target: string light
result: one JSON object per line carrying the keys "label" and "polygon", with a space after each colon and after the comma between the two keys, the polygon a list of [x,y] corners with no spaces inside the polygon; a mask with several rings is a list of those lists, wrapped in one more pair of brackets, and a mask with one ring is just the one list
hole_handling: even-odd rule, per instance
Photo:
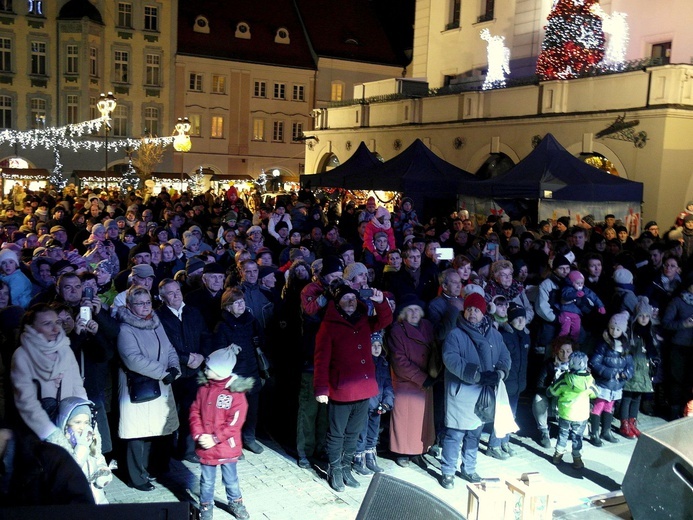
{"label": "string light", "polygon": [[64,176],[62,170],[63,166],[60,159],[60,152],[57,146],[54,150],[54,158],[55,164],[53,170],[49,179],[50,184],[59,189],[63,189],[67,184],[67,180]]}
{"label": "string light", "polygon": [[483,29],[480,33],[481,39],[487,41],[487,53],[488,69],[482,89],[486,90],[494,88],[502,88],[506,86],[506,74],[510,73],[509,65],[510,57],[510,50],[504,45],[505,37],[501,36],[491,36],[489,29]]}
{"label": "string light", "polygon": [[629,38],[629,27],[626,18],[628,14],[621,12],[614,12],[610,15],[605,12],[597,3],[591,7],[590,11],[596,16],[601,17],[604,33],[608,36],[604,58],[600,64],[600,67],[607,70],[619,70],[623,69]]}
{"label": "string light", "polygon": [[192,174],[188,182],[188,189],[195,195],[199,195],[202,191],[202,182],[204,175],[204,170],[201,164],[196,173]]}
{"label": "string light", "polygon": [[128,161],[128,165],[127,169],[123,173],[123,177],[119,179],[119,185],[122,192],[126,192],[129,188],[135,190],[139,188],[140,180],[136,170],[133,165],[131,154],[129,154]]}

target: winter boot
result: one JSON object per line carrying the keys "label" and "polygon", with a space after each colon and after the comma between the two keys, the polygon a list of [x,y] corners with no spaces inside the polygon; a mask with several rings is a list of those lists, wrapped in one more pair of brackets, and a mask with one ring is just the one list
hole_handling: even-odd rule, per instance
{"label": "winter boot", "polygon": [[365,461],[366,467],[370,470],[375,473],[379,473],[385,471],[378,465],[377,458],[376,448],[371,448],[365,451]]}
{"label": "winter boot", "polygon": [[582,460],[581,456],[577,456],[573,455],[573,459],[572,468],[578,470],[582,469],[584,468],[584,464]]}
{"label": "winter boot", "polygon": [[619,433],[623,436],[629,439],[633,439],[637,437],[636,436],[631,427],[630,420],[628,419],[621,419],[621,425],[619,429]]}
{"label": "winter boot", "polygon": [[619,439],[613,435],[611,430],[611,426],[613,419],[613,413],[609,413],[603,412],[601,417],[602,421],[602,425],[601,438],[611,443],[618,443]]}
{"label": "winter boot", "polygon": [[629,420],[631,431],[635,436],[636,438],[640,437],[641,433],[641,432],[637,427],[637,419],[635,418],[630,418]]}
{"label": "winter boot", "polygon": [[551,442],[549,432],[548,430],[540,430],[541,434],[541,436],[539,442],[540,445],[545,448],[551,448]]}
{"label": "winter boot", "polygon": [[213,503],[200,503],[200,520],[213,520]]}
{"label": "winter boot", "polygon": [[352,465],[352,469],[357,473],[361,475],[368,475],[374,473],[366,466],[365,453],[363,452],[359,452],[354,455],[354,457]]}
{"label": "winter boot", "polygon": [[351,471],[352,467],[352,461],[354,457],[353,453],[348,454],[344,453],[342,460],[342,475],[344,484],[349,487],[356,488],[360,487],[360,483],[355,479]]}
{"label": "winter boot", "polygon": [[555,452],[552,459],[552,463],[555,465],[559,465],[562,461],[563,455],[563,453],[561,453]]}
{"label": "winter boot", "polygon": [[603,444],[600,437],[600,428],[601,416],[594,414],[590,414],[590,440],[593,445],[600,448]]}
{"label": "winter boot", "polygon": [[333,490],[340,492],[344,491],[344,481],[342,471],[341,459],[328,463],[327,475],[327,479],[329,483]]}
{"label": "winter boot", "polygon": [[242,500],[242,499],[235,501],[230,501],[228,505],[229,511],[233,516],[239,520],[245,520],[251,518]]}

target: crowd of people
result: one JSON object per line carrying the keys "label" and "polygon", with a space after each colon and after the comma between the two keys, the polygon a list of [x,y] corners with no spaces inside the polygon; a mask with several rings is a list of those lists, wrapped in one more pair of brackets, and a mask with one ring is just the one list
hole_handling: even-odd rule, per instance
{"label": "crowd of people", "polygon": [[201,464],[201,518],[212,518],[215,469],[220,466],[232,514],[247,519],[235,465],[245,452],[262,453],[262,436],[271,436],[296,454],[297,465],[308,470],[321,461],[327,462],[327,479],[334,490],[361,486],[352,471],[362,476],[381,471],[377,454],[389,450],[398,466],[425,465],[427,452],[441,458],[441,486],[452,489],[457,469],[466,481],[480,482],[476,464],[483,428],[491,428],[485,455],[503,460],[516,454],[507,428],[499,428],[485,411],[486,401],[505,394],[510,412],[515,415],[521,393],[531,393],[537,443],[552,448],[551,416],[559,423],[553,462],[558,465],[572,440],[573,468],[582,469],[582,435],[589,424],[589,440],[595,445],[639,436],[638,413],[659,414],[671,420],[686,414],[693,383],[693,201],[664,234],[650,221],[636,238],[611,215],[533,223],[528,215],[514,220],[492,214],[482,225],[463,211],[421,220],[410,197],[398,199],[392,212],[371,197],[366,202],[318,200],[307,188],[250,209],[233,186],[218,195],[169,194],[166,188],[151,196],[98,189],[28,192],[7,202],[0,218],[0,323],[4,405],[0,443],[1,457],[33,456],[31,464],[59,464],[84,475],[84,482],[66,490],[63,482],[39,482],[26,470],[0,478],[3,501],[19,503],[37,495],[37,486],[48,487],[44,500],[106,503],[112,472],[119,463],[130,486],[144,492],[153,490],[156,476],[167,472],[171,457]]}

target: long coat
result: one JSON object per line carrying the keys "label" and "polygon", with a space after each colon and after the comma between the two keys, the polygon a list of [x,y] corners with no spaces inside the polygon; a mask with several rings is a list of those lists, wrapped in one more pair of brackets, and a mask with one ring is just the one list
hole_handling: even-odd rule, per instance
{"label": "long coat", "polygon": [[511,365],[510,355],[499,332],[490,324],[484,335],[475,329],[460,315],[456,327],[446,339],[443,345],[443,361],[446,369],[445,374],[446,417],[445,422],[447,427],[462,430],[472,430],[478,428],[482,423],[474,411],[482,387],[476,383],[481,372],[501,369],[507,376]]}
{"label": "long coat", "polygon": [[390,435],[390,448],[394,453],[413,455],[424,454],[435,441],[435,433],[433,413],[433,396],[432,387],[426,388],[422,386],[428,376],[427,367],[434,339],[433,325],[427,320],[423,319],[417,328],[404,321],[394,324],[391,331],[389,344],[393,387],[395,394],[395,405],[392,413]]}
{"label": "long coat", "polygon": [[350,323],[337,310],[334,303],[329,301],[324,319],[318,331],[314,357],[314,396],[326,395],[332,400],[340,402],[352,402],[370,398],[378,393],[378,387],[375,376],[375,368],[371,352],[371,334],[388,326],[392,320],[392,313],[388,303],[384,301],[375,305],[376,315],[368,318],[364,304],[359,303],[360,319],[354,323]]}
{"label": "long coat", "polygon": [[[122,366],[119,370],[119,406],[120,412],[119,433],[120,439],[128,439],[167,435],[173,433],[179,426],[179,422],[172,387],[161,382],[167,374],[167,369],[172,366],[180,372],[178,356],[170,342],[157,315],[153,314],[151,319],[147,320],[136,317],[125,306],[118,310],[118,317],[122,321],[118,341],[118,349],[122,362],[128,370],[159,380],[161,396],[154,400],[144,403],[131,403],[125,373]],[[161,351],[158,361],[157,356],[160,347]]]}

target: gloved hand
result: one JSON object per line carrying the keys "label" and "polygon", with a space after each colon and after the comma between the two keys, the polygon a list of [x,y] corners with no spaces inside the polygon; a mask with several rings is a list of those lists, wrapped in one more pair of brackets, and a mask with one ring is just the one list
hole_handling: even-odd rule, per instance
{"label": "gloved hand", "polygon": [[605,307],[600,307],[598,310],[599,314],[605,315],[606,311]]}
{"label": "gloved hand", "polygon": [[422,387],[425,389],[429,388],[435,383],[435,379],[429,376],[427,376],[426,380],[423,382]]}
{"label": "gloved hand", "polygon": [[499,371],[489,371],[481,372],[480,377],[478,384],[482,386],[496,386],[499,382],[501,378]]}
{"label": "gloved hand", "polygon": [[92,475],[92,479],[94,483],[94,487],[98,489],[102,489],[112,481],[113,477],[112,472],[107,468],[100,468]]}
{"label": "gloved hand", "polygon": [[585,293],[583,292],[585,291],[577,291],[576,295],[579,297],[583,297]]}
{"label": "gloved hand", "polygon": [[167,374],[162,380],[163,384],[169,385],[174,381],[176,377],[179,373],[177,369],[175,367],[171,367],[167,369]]}
{"label": "gloved hand", "polygon": [[93,429],[90,427],[85,427],[81,433],[74,432],[74,438],[77,445],[90,446],[93,439]]}

